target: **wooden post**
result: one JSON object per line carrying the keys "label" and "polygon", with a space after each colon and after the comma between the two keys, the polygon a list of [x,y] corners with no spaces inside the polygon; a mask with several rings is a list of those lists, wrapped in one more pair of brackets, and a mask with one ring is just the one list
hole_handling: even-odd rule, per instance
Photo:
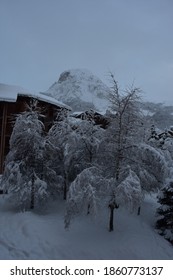
{"label": "wooden post", "polygon": [[8,103],[4,102],[3,105],[4,105],[3,108],[2,122],[1,131],[1,135],[0,150],[0,174],[2,174],[3,170],[4,161],[5,145],[6,128],[7,120],[7,111]]}

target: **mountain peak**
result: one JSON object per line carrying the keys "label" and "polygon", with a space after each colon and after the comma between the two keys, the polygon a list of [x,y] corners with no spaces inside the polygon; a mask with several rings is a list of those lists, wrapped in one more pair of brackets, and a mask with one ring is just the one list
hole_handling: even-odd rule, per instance
{"label": "mountain peak", "polygon": [[85,69],[73,69],[62,72],[57,82],[54,83],[46,92],[46,94],[50,95],[62,102],[72,107],[73,111],[83,111],[93,109],[100,112],[105,113],[108,108],[109,104],[108,97],[110,90],[99,78],[92,74],[89,70]]}
{"label": "mountain peak", "polygon": [[64,81],[69,79],[73,79],[74,77],[79,79],[84,78],[84,79],[88,78],[92,78],[93,75],[89,70],[85,69],[70,69],[72,70],[67,70],[61,73],[59,78],[58,83],[60,83]]}

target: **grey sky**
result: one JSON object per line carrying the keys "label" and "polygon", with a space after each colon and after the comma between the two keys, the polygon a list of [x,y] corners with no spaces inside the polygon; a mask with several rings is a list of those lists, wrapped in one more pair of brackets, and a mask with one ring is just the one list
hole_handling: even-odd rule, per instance
{"label": "grey sky", "polygon": [[106,84],[110,85],[109,81],[108,72],[112,71],[119,83],[123,87],[129,85],[133,82],[143,90],[145,99],[159,102],[166,101],[173,102],[173,0],[0,0],[0,82],[3,83],[19,85],[30,90],[39,91],[47,90],[52,83],[58,80],[60,73],[67,69],[76,68],[86,68],[103,80]]}

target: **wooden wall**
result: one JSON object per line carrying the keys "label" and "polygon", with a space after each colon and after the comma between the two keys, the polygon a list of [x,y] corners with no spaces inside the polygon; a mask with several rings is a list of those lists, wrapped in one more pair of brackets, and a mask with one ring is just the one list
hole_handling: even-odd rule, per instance
{"label": "wooden wall", "polygon": [[[14,122],[16,115],[27,110],[27,104],[29,105],[33,100],[32,98],[28,97],[18,96],[17,101],[15,102],[5,102],[0,101],[0,174],[2,174],[3,173],[5,157],[9,151],[9,142],[12,131],[13,130]],[[45,130],[48,131],[52,124],[56,116],[58,108],[57,106],[42,101],[38,101],[37,105],[41,112],[41,113],[46,116],[41,120],[44,122],[45,126]]]}

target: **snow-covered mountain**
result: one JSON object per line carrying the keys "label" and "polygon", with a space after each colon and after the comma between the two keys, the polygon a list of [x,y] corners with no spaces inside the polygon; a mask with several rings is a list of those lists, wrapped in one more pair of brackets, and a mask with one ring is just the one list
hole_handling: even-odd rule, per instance
{"label": "snow-covered mountain", "polygon": [[52,85],[44,94],[49,95],[68,105],[72,107],[73,111],[84,111],[89,109],[93,109],[101,113],[105,113],[109,106],[108,96],[110,91],[109,87],[104,84],[99,78],[94,75],[89,71],[84,69],[74,69],[65,71],[60,75],[59,80]]}

